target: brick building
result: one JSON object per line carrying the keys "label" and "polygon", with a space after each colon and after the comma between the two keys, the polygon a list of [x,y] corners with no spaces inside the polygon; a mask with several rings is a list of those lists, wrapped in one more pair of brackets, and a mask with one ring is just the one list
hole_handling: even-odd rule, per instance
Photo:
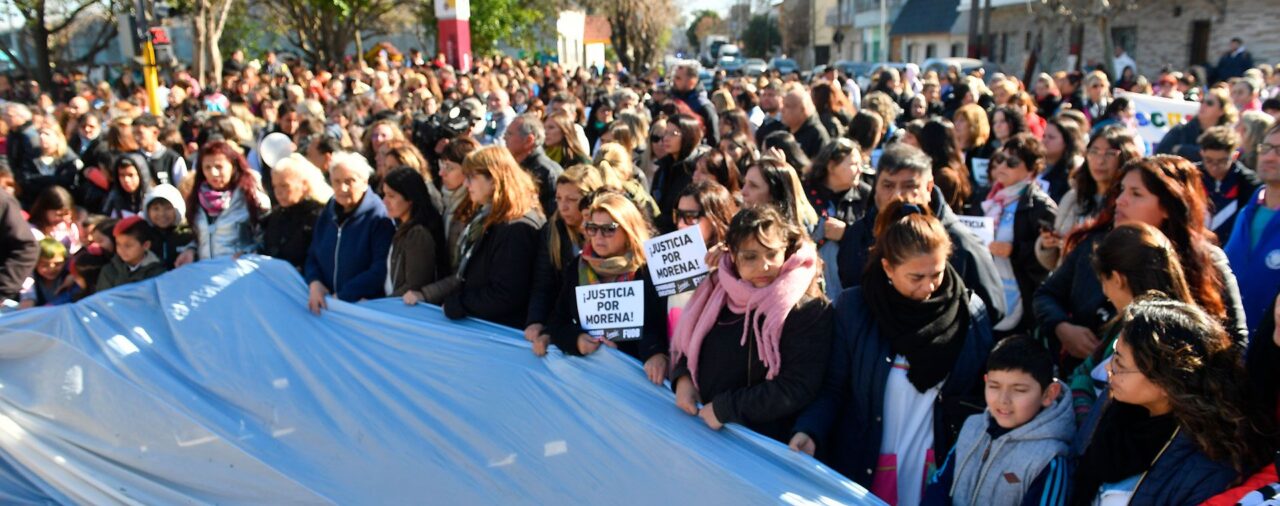
{"label": "brick building", "polygon": [[[1276,14],[1280,12],[1280,2],[1272,0],[1120,0],[1136,4],[1134,9],[1123,11],[1111,19],[1111,34],[1116,44],[1123,47],[1137,61],[1140,74],[1153,76],[1166,66],[1184,70],[1192,65],[1215,65],[1233,37],[1241,37],[1257,63],[1280,63],[1280,31],[1275,24]],[[1037,42],[1042,46],[1039,69],[1057,70],[1072,67],[1078,58],[1082,67],[1092,67],[1104,59],[1101,35],[1096,23],[1089,21],[1073,25],[1060,20],[1038,19],[1028,0],[992,0],[990,59],[1008,72],[1021,76],[1031,53]],[[961,1],[959,7],[962,14],[967,14],[969,1]]]}

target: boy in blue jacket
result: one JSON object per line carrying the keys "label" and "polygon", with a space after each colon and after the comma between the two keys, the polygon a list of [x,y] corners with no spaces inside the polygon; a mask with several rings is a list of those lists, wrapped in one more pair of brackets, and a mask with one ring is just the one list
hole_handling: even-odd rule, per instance
{"label": "boy in blue jacket", "polygon": [[1040,343],[1027,337],[1012,337],[998,344],[990,353],[985,383],[986,412],[968,417],[955,445],[928,485],[923,505],[975,505],[979,504],[1024,505],[1065,505],[1070,489],[1067,457],[1075,427],[1068,390],[1063,383],[1053,378],[1053,359]]}

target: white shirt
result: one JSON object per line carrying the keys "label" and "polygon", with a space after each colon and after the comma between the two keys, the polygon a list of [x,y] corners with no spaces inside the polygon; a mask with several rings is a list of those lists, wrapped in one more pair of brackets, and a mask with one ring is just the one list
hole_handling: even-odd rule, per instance
{"label": "white shirt", "polygon": [[[877,484],[882,480],[881,473],[893,473],[896,477],[896,501],[880,497],[891,504],[904,505],[915,505],[921,502],[927,477],[926,467],[932,463],[929,459],[933,450],[933,414],[934,405],[940,393],[942,382],[925,392],[919,392],[906,376],[910,366],[905,357],[900,355],[894,357],[886,386],[883,422],[883,434],[880,453],[882,459],[889,455],[896,455],[896,469],[878,469],[872,481]],[[873,484],[873,492],[893,493],[889,491],[876,490]]]}

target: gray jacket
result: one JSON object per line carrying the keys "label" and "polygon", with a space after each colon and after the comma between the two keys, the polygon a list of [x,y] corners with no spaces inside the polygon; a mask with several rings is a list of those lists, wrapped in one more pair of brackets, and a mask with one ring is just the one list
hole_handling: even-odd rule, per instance
{"label": "gray jacket", "polygon": [[[197,206],[196,216],[190,217],[190,223],[196,236],[197,252],[197,259],[202,260],[256,252],[262,243],[262,232],[260,227],[255,226],[251,223],[248,203],[241,190],[236,189],[226,209],[211,223],[202,208]],[[260,206],[268,205],[269,199],[261,190],[257,190],[257,200]],[[265,217],[270,209],[262,207],[258,216]]]}
{"label": "gray jacket", "polygon": [[[1031,421],[994,440],[987,431],[990,418],[989,409],[968,419],[961,430],[955,450],[955,473],[950,494],[954,505],[992,504],[1013,505],[1020,504],[1030,485],[1055,457],[1068,455],[1075,428],[1069,387],[1059,381],[1062,391],[1053,405],[1043,410]],[[1006,475],[1013,475],[1017,480],[1010,480]]]}

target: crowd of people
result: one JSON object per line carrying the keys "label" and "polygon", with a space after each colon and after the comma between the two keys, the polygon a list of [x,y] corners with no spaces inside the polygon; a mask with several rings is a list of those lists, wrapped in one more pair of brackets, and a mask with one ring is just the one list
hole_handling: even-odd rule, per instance
{"label": "crowd of people", "polygon": [[[1151,82],[1127,66],[1118,80],[1099,70],[1040,74],[1027,82],[1007,74],[880,70],[867,90],[833,67],[812,75],[714,76],[704,83],[694,62],[643,75],[620,67],[569,69],[505,58],[481,58],[466,72],[415,56],[392,62],[385,53],[338,69],[286,65],[270,53],[252,62],[236,51],[218,83],[200,83],[182,68],[164,74],[156,105],[133,79],[91,84],[79,75],[63,75],[57,90],[0,78],[6,163],[0,173],[0,296],[6,311],[67,303],[197,262],[258,252],[290,263],[307,283],[309,311],[322,315],[330,303],[390,297],[439,305],[451,319],[474,317],[521,330],[533,353],[588,356],[610,347],[638,359],[655,389],[670,384],[677,408],[715,430],[734,422],[816,458],[890,504],[1255,504],[1277,496],[1280,341],[1275,325],[1280,276],[1280,67],[1220,68],[1213,82],[1170,69]],[[644,241],[692,227],[707,245],[710,274],[692,291],[660,297],[650,276]],[[637,336],[615,342],[588,330],[575,299],[579,286],[642,281],[644,325]],[[1133,102],[1117,90],[1199,101],[1199,113],[1155,143],[1137,136]]]}

